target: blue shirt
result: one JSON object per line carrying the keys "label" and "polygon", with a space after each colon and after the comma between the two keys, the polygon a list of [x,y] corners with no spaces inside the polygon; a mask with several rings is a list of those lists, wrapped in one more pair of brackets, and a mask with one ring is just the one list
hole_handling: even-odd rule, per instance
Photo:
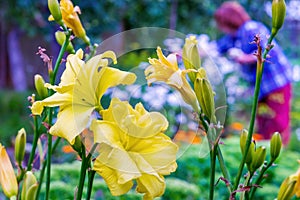
{"label": "blue shirt", "polygon": [[[269,58],[265,61],[264,68],[261,85],[260,94],[259,98],[261,99],[273,91],[282,87],[291,82],[291,66],[281,49],[275,41],[273,41],[274,46],[269,53]],[[257,46],[255,43],[251,43],[253,40],[255,35],[259,33],[261,40],[261,46],[264,48],[267,42],[267,36],[271,35],[266,27],[262,23],[254,21],[246,21],[238,30],[236,36],[231,36],[227,35],[218,41],[218,48],[221,53],[225,53],[228,49],[233,47],[240,48],[244,53],[248,54],[252,54],[257,50]],[[254,87],[256,78],[256,64],[249,64],[241,66],[244,78]]]}

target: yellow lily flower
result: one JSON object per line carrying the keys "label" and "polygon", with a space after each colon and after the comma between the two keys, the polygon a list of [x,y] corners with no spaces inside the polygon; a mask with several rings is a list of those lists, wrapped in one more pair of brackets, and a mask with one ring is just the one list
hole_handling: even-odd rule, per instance
{"label": "yellow lily flower", "polygon": [[152,64],[148,66],[145,71],[145,75],[148,83],[150,85],[154,82],[162,81],[179,91],[183,99],[187,104],[191,105],[195,112],[199,112],[199,107],[195,93],[188,82],[185,76],[187,72],[180,70],[177,63],[177,59],[175,54],[171,54],[166,57],[164,56],[160,47],[157,47],[157,51],[158,59],[153,58],[149,58],[149,63]]}
{"label": "yellow lily flower", "polygon": [[110,58],[116,62],[116,55],[111,51],[107,51],[90,59],[89,61],[85,62],[81,60],[82,56],[82,51],[80,50],[74,55],[68,56],[67,60],[66,69],[62,75],[60,84],[57,86],[53,86],[49,84],[45,84],[49,88],[57,92],[49,97],[41,101],[38,101],[33,104],[31,110],[34,115],[39,115],[42,113],[44,106],[53,107],[60,106],[60,110],[58,114],[56,123],[50,128],[50,134],[65,138],[73,145],[75,137],[81,133],[86,127],[89,121],[91,113],[95,110],[99,110],[102,109],[100,102],[102,96],[108,88],[121,84],[131,84],[135,81],[136,77],[133,73],[121,71],[117,69],[108,67],[108,59],[103,58]]}
{"label": "yellow lily flower", "polygon": [[[299,199],[300,195],[300,167],[295,175],[297,177],[297,181],[295,187],[295,194]],[[300,164],[300,161],[299,162]]]}
{"label": "yellow lily flower", "polygon": [[[80,8],[77,6],[74,7],[74,6],[71,0],[61,0],[60,3],[60,8],[63,22],[65,23],[68,28],[72,29],[74,35],[83,40],[88,44],[90,44],[90,40],[89,39],[86,35],[85,29],[84,29],[80,20],[78,14],[81,14]],[[54,18],[51,14],[49,18],[50,21],[54,20]]]}
{"label": "yellow lily flower", "polygon": [[6,196],[10,198],[10,197],[17,196],[18,192],[18,185],[16,177],[10,160],[5,148],[0,143],[0,181],[2,188],[3,191]]}
{"label": "yellow lily flower", "polygon": [[172,142],[169,137],[162,133],[168,128],[168,122],[164,116],[157,112],[147,112],[141,103],[137,104],[134,110],[128,102],[123,102],[115,98],[113,98],[108,109],[100,112],[104,120],[93,120],[90,128],[94,133],[94,139],[95,143],[99,143],[99,150],[100,154],[96,159],[93,169],[104,178],[113,196],[121,195],[129,191],[133,185],[133,179],[137,180],[137,192],[141,193],[145,193],[144,199],[151,199],[163,195],[165,188],[165,183],[163,175],[167,175],[175,171],[177,167],[176,160],[176,154],[178,150],[177,145]]}
{"label": "yellow lily flower", "polygon": [[[277,198],[279,200],[291,199],[295,194],[299,199],[300,195],[300,167],[296,173],[289,176],[283,181],[279,189],[278,195]],[[300,161],[298,161],[299,162],[300,164]]]}

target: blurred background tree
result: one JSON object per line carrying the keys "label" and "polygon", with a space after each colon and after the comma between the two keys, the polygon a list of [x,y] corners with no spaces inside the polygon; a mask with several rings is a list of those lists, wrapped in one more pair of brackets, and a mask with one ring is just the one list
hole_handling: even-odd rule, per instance
{"label": "blurred background tree", "polygon": [[[188,1],[180,0],[128,0],[86,1],[73,0],[73,2],[81,8],[83,14],[81,17],[88,34],[95,42],[100,42],[104,39],[112,35],[128,29],[149,26],[161,27],[173,29],[183,33],[204,33],[210,35],[213,39],[218,37],[219,33],[216,29],[215,23],[212,18],[215,9],[222,3],[222,0],[201,0],[203,1],[193,0]],[[45,71],[45,67],[40,67],[41,63],[37,57],[33,56],[38,46],[40,45],[47,48],[49,54],[54,55],[58,48],[53,41],[53,33],[57,27],[53,28],[53,24],[46,22],[49,15],[46,0],[12,0],[8,1],[2,0],[0,3],[1,8],[0,15],[0,39],[1,43],[0,66],[0,88],[12,88],[18,90],[26,90],[32,86],[31,76],[38,72]],[[266,0],[259,0],[255,1],[247,0],[240,0],[243,5],[248,8],[255,18],[261,20],[265,21],[266,16],[263,6]]]}

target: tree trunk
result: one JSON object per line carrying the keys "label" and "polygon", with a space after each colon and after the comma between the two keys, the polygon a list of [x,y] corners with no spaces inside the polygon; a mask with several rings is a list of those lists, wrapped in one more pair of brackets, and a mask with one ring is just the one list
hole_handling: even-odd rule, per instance
{"label": "tree trunk", "polygon": [[7,46],[6,35],[5,31],[4,24],[1,20],[0,22],[0,88],[4,88],[7,87],[8,81],[8,71],[7,54]]}
{"label": "tree trunk", "polygon": [[27,89],[27,83],[26,79],[25,66],[23,60],[23,56],[21,51],[20,42],[18,36],[18,30],[14,27],[8,34],[8,45],[9,66],[10,74],[13,86],[14,89],[18,91],[23,91]]}
{"label": "tree trunk", "polygon": [[[170,21],[169,28],[172,30],[176,30],[177,20],[177,14],[178,4],[178,0],[172,0],[171,3],[170,17]],[[174,34],[173,36],[171,32],[170,38],[171,37],[174,37]]]}

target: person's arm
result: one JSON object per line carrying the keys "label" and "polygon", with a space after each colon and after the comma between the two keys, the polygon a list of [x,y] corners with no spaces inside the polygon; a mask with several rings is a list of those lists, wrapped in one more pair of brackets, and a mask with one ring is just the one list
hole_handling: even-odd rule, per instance
{"label": "person's arm", "polygon": [[255,43],[253,43],[253,41],[256,34],[260,35],[262,45],[265,44],[267,36],[269,35],[269,31],[268,30],[263,24],[253,21],[251,21],[246,24],[243,28],[239,30],[238,35],[239,40],[240,38],[241,44],[241,48],[243,52],[243,53],[236,58],[236,61],[241,64],[255,64],[257,60],[256,56],[253,54],[257,51],[257,47]]}
{"label": "person's arm", "polygon": [[242,65],[248,64],[252,64],[256,63],[257,59],[255,55],[251,54],[246,54],[244,53],[240,55],[235,58],[235,61]]}

